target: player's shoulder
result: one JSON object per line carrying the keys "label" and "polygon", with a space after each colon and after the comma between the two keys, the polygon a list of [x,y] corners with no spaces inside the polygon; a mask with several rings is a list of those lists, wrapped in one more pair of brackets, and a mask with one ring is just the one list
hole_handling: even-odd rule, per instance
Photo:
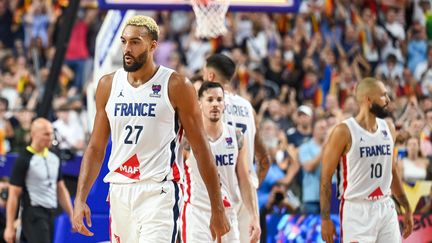
{"label": "player's shoulder", "polygon": [[332,128],[331,127],[330,132],[331,136],[335,137],[339,139],[350,138],[351,135],[350,132],[349,128],[346,122],[340,122]]}
{"label": "player's shoulder", "polygon": [[109,73],[102,76],[99,81],[99,85],[102,87],[111,87],[115,74],[118,71],[114,71],[114,72]]}
{"label": "player's shoulder", "polygon": [[188,86],[189,84],[192,88],[193,87],[190,81],[183,75],[182,75],[175,71],[173,71],[169,79],[169,87],[172,88],[183,88]]}

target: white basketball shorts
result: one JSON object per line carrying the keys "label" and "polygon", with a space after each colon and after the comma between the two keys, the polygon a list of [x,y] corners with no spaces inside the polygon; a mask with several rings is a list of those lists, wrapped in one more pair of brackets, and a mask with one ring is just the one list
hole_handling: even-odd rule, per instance
{"label": "white basketball shorts", "polygon": [[172,181],[167,181],[159,183],[146,181],[130,184],[117,184],[111,183],[109,195],[110,211],[110,230],[111,242],[116,243],[174,243],[176,242],[181,204],[181,199],[179,187],[177,183]]}
{"label": "white basketball shorts", "polygon": [[[212,239],[211,231],[209,227],[210,225],[211,212],[194,206],[193,204],[185,203],[182,214],[182,218],[181,237],[183,243],[210,243],[217,242]],[[237,216],[234,210],[230,208],[226,208],[225,211],[230,224],[230,231],[222,237],[222,242],[231,243],[239,243],[239,234],[238,229]]]}
{"label": "white basketball shorts", "polygon": [[340,207],[341,229],[341,236],[342,242],[350,242],[367,243],[371,242],[384,243],[390,242],[395,243],[401,242],[401,235],[395,206],[393,200],[389,197],[385,197],[376,201],[356,200],[342,200]]}

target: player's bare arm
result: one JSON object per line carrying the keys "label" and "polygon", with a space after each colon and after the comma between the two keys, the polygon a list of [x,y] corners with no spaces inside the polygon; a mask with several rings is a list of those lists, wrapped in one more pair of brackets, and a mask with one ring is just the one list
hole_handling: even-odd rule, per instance
{"label": "player's bare arm", "polygon": [[350,133],[348,128],[345,124],[341,123],[335,127],[331,133],[327,143],[324,146],[323,152],[321,176],[320,185],[320,202],[322,225],[322,239],[326,242],[333,242],[333,238],[335,234],[335,228],[333,223],[330,218],[331,198],[331,179],[342,155],[346,153],[349,149],[351,141]]}
{"label": "player's bare arm", "polygon": [[[409,205],[409,203],[405,193],[403,189],[401,179],[399,175],[397,166],[396,161],[396,155],[394,155],[392,165],[392,180],[391,187],[392,193],[398,202],[404,210],[404,217],[403,230],[402,234],[405,239],[412,233],[413,227],[413,220],[412,211]],[[396,138],[396,131],[393,123],[387,122],[388,126],[391,131],[393,139]]]}
{"label": "player's bare arm", "polygon": [[[255,154],[257,161],[257,173],[259,181],[260,186],[262,182],[265,178],[268,172],[270,165],[270,157],[265,147],[262,142],[262,141],[258,132],[256,132],[255,135],[254,142],[254,146]],[[255,112],[256,111],[253,112],[255,124],[256,127],[259,127],[257,116]]]}
{"label": "player's bare arm", "polygon": [[261,231],[259,223],[258,209],[256,195],[255,190],[250,180],[249,171],[249,165],[247,161],[247,148],[246,141],[240,131],[237,131],[237,136],[239,147],[239,152],[237,160],[236,168],[236,172],[239,184],[241,196],[245,206],[248,212],[251,216],[251,221],[249,227],[250,236],[251,242],[257,242],[260,238]]}
{"label": "player's bare arm", "polygon": [[201,176],[206,186],[210,200],[212,213],[210,227],[213,237],[220,237],[229,231],[230,227],[223,206],[216,165],[214,161],[214,157],[211,152],[203,126],[201,111],[198,104],[197,95],[193,85],[182,76],[174,72],[171,76],[169,84],[169,96],[172,104],[179,116],[182,125],[184,129],[190,145],[198,162],[198,168]]}
{"label": "player's bare arm", "polygon": [[82,160],[78,181],[76,199],[75,197],[73,220],[74,226],[77,231],[78,232],[84,235],[90,236],[94,234],[88,230],[83,223],[83,218],[84,216],[89,227],[91,225],[90,210],[86,203],[88,194],[100,171],[103,161],[105,155],[105,151],[110,133],[110,128],[108,118],[105,109],[110,93],[113,76],[112,74],[102,77],[98,84],[96,92],[96,112],[93,131],[89,143]]}

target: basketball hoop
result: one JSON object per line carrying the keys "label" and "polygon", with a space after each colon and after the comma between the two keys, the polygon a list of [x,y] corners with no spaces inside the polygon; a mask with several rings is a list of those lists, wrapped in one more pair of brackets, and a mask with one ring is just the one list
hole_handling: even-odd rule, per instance
{"label": "basketball hoop", "polygon": [[195,35],[200,38],[215,38],[226,33],[227,29],[225,25],[225,17],[228,10],[230,0],[191,0],[192,7],[196,17],[197,26]]}

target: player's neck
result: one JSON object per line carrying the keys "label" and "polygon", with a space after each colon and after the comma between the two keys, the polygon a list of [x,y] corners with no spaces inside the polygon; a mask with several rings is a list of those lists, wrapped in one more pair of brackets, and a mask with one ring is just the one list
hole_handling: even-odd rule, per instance
{"label": "player's neck", "polygon": [[159,67],[152,61],[147,62],[149,63],[144,64],[142,68],[141,68],[135,72],[128,72],[128,81],[132,86],[137,87],[147,82],[154,76],[157,71]]}
{"label": "player's neck", "polygon": [[225,91],[230,94],[233,94],[233,89],[229,83],[225,83],[224,85],[223,83],[224,91]]}
{"label": "player's neck", "polygon": [[220,138],[220,137],[222,134],[223,129],[222,122],[220,121],[218,122],[204,121],[204,125],[208,138],[211,142],[213,142]]}
{"label": "player's neck", "polygon": [[374,132],[376,131],[378,127],[377,128],[376,116],[371,113],[368,111],[362,110],[364,111],[360,111],[359,113],[355,118],[358,124],[363,128],[368,131],[373,133]]}

